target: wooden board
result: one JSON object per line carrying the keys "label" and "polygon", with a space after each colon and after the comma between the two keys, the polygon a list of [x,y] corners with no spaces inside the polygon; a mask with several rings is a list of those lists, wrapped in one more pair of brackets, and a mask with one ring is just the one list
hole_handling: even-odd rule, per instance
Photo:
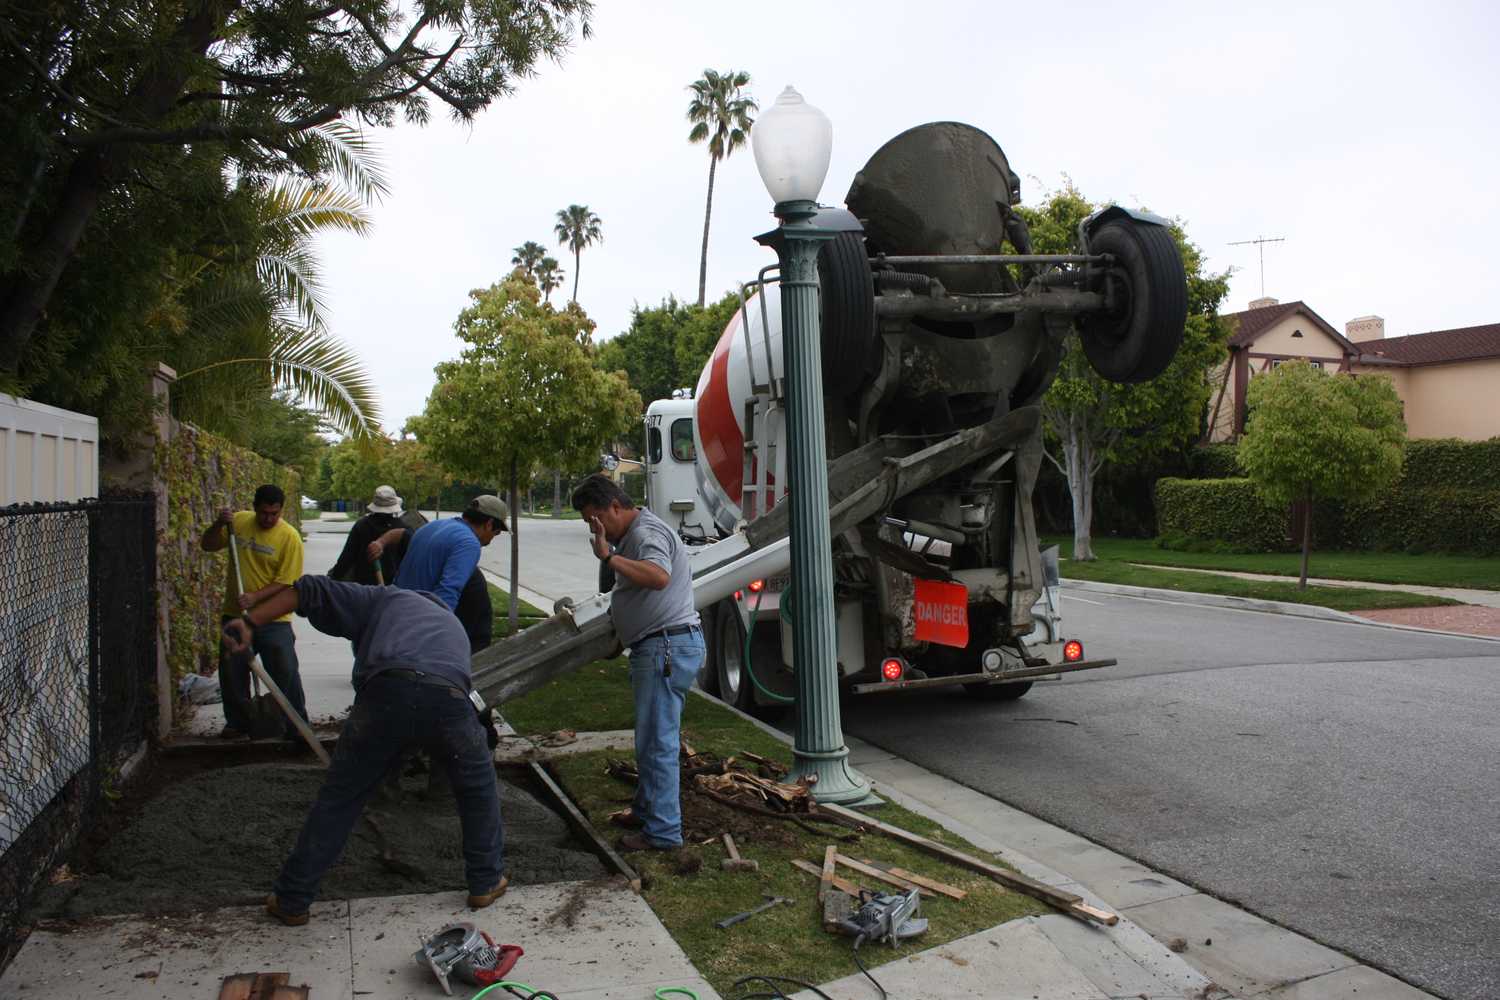
{"label": "wooden board", "polygon": [[222,981],[218,1000],[249,1000],[257,978],[255,973],[247,973],[225,976]]}
{"label": "wooden board", "polygon": [[642,888],[641,877],[598,832],[552,777],[545,767],[534,762],[529,765],[538,779],[565,811],[571,825],[591,842],[617,872],[625,876],[634,892],[640,893]]}
{"label": "wooden board", "polygon": [[1080,896],[1057,889],[1018,873],[952,848],[927,838],[836,804],[820,803],[818,809],[825,814],[878,832],[963,867],[987,876],[1001,884],[1047,903],[1078,919],[1113,926],[1118,922],[1118,916],[1084,903]]}
{"label": "wooden board", "polygon": [[859,873],[894,886],[904,891],[910,891],[914,889],[923,897],[932,898],[936,895],[932,890],[919,886],[899,876],[840,854],[835,854],[835,861]]}
{"label": "wooden board", "polygon": [[835,845],[830,844],[826,847],[820,877],[820,885],[818,897],[821,902],[831,889],[835,870],[835,861],[837,857],[837,850]]}
{"label": "wooden board", "polygon": [[[856,897],[861,893],[861,887],[835,875],[829,880],[833,889],[839,890]],[[800,859],[794,859],[790,862],[796,867],[820,879],[824,876],[822,869],[816,864]]]}
{"label": "wooden board", "polygon": [[842,921],[851,918],[855,910],[855,897],[842,890],[830,889],[823,899],[823,915],[822,920],[824,930],[830,933],[842,933]]}
{"label": "wooden board", "polygon": [[304,985],[300,986],[278,985],[266,996],[265,1000],[309,1000],[310,988]]}
{"label": "wooden board", "polygon": [[967,896],[967,892],[950,885],[917,874],[903,868],[885,865],[868,859],[861,859],[866,863],[912,883],[917,886],[927,888],[937,893],[956,900],[962,900]]}

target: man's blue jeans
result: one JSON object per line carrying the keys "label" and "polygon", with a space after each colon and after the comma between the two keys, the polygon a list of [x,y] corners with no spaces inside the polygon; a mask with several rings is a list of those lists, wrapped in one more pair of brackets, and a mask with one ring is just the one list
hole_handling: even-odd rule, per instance
{"label": "man's blue jeans", "polygon": [[[292,625],[289,621],[276,621],[261,625],[253,631],[252,648],[270,677],[282,691],[296,712],[306,721],[307,715]],[[226,725],[250,735],[253,727],[250,674],[247,656],[229,656],[222,645],[219,669],[220,683]],[[284,730],[288,739],[301,740],[296,728],[287,720]],[[221,624],[233,620],[226,616],[221,619]]]}
{"label": "man's blue jeans", "polygon": [[363,808],[390,767],[407,748],[420,747],[429,751],[434,767],[444,767],[455,794],[462,830],[467,886],[472,895],[493,891],[504,870],[502,821],[495,770],[484,732],[466,695],[455,688],[379,674],[362,685],[342,730],[327,777],[273,888],[283,909],[294,914],[306,911],[316,895],[322,876],[338,859]]}
{"label": "man's blue jeans", "polygon": [[687,693],[696,680],[706,653],[702,631],[695,628],[692,632],[670,636],[658,634],[635,641],[630,650],[629,662],[635,712],[635,749],[639,778],[632,811],[642,822],[642,835],[655,847],[682,846],[679,771],[680,720]]}

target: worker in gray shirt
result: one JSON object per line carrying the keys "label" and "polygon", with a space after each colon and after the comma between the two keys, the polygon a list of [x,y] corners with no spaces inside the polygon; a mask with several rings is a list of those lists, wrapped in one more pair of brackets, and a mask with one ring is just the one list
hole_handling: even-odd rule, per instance
{"label": "worker in gray shirt", "polygon": [[502,820],[494,765],[471,696],[469,640],[455,615],[432,593],[333,581],[323,576],[301,576],[293,586],[272,596],[224,626],[226,644],[234,654],[250,647],[255,629],[295,610],[321,632],[351,639],[355,649],[353,676],[356,698],[340,735],[327,777],[266,902],[267,913],[288,926],[303,926],[323,875],[337,860],[363,808],[390,766],[408,746],[427,747],[434,762],[444,762],[457,799],[470,908],[486,907],[503,894],[509,881],[504,873]]}
{"label": "worker in gray shirt", "polygon": [[680,720],[687,693],[695,681],[705,656],[705,644],[693,596],[687,549],[673,530],[650,510],[636,508],[627,493],[602,473],[584,480],[572,493],[571,502],[590,526],[592,551],[616,577],[611,600],[612,619],[621,641],[628,649],[635,713],[635,749],[639,779],[632,808],[611,816],[613,822],[630,830],[619,842],[625,850],[669,850],[682,846],[679,776]]}

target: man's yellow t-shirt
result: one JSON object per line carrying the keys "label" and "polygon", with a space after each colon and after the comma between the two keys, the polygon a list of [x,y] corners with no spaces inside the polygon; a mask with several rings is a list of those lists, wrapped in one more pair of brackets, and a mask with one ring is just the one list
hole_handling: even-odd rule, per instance
{"label": "man's yellow t-shirt", "polygon": [[[238,590],[232,558],[228,559],[226,595],[224,606],[224,615],[236,616],[242,613],[237,600],[238,594],[255,592],[274,582],[292,586],[302,574],[303,552],[301,537],[298,531],[283,519],[268,531],[260,529],[254,511],[239,511],[234,514],[232,543],[237,547],[244,591]],[[289,613],[276,620],[289,622],[293,615]]]}

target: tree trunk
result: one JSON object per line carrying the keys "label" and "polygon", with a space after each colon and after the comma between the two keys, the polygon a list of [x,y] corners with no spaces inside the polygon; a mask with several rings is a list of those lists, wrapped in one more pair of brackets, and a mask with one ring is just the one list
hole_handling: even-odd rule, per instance
{"label": "tree trunk", "polygon": [[508,618],[511,636],[518,632],[519,606],[520,602],[519,589],[518,491],[517,461],[513,456],[511,463],[509,486],[509,494],[511,515],[511,525],[510,602]]}
{"label": "tree trunk", "polygon": [[1304,502],[1303,519],[1303,530],[1301,564],[1299,584],[1299,589],[1306,590],[1307,584],[1309,559],[1312,531],[1312,501],[1310,497]]}
{"label": "tree trunk", "polygon": [[1074,539],[1072,558],[1077,561],[1093,561],[1096,557],[1092,550],[1091,540],[1092,518],[1092,476],[1089,470],[1092,463],[1092,446],[1074,422],[1070,421],[1063,444],[1064,462],[1072,504]]}
{"label": "tree trunk", "polygon": [[576,304],[579,279],[580,256],[581,250],[575,250],[575,283],[572,297],[572,301]]}
{"label": "tree trunk", "polygon": [[561,481],[560,470],[555,469],[553,478],[554,482],[552,515],[555,519],[561,516]]}
{"label": "tree trunk", "polygon": [[709,238],[711,211],[717,159],[711,155],[710,160],[710,168],[700,262],[699,286],[697,304],[700,309],[705,305],[706,278],[706,263]]}

